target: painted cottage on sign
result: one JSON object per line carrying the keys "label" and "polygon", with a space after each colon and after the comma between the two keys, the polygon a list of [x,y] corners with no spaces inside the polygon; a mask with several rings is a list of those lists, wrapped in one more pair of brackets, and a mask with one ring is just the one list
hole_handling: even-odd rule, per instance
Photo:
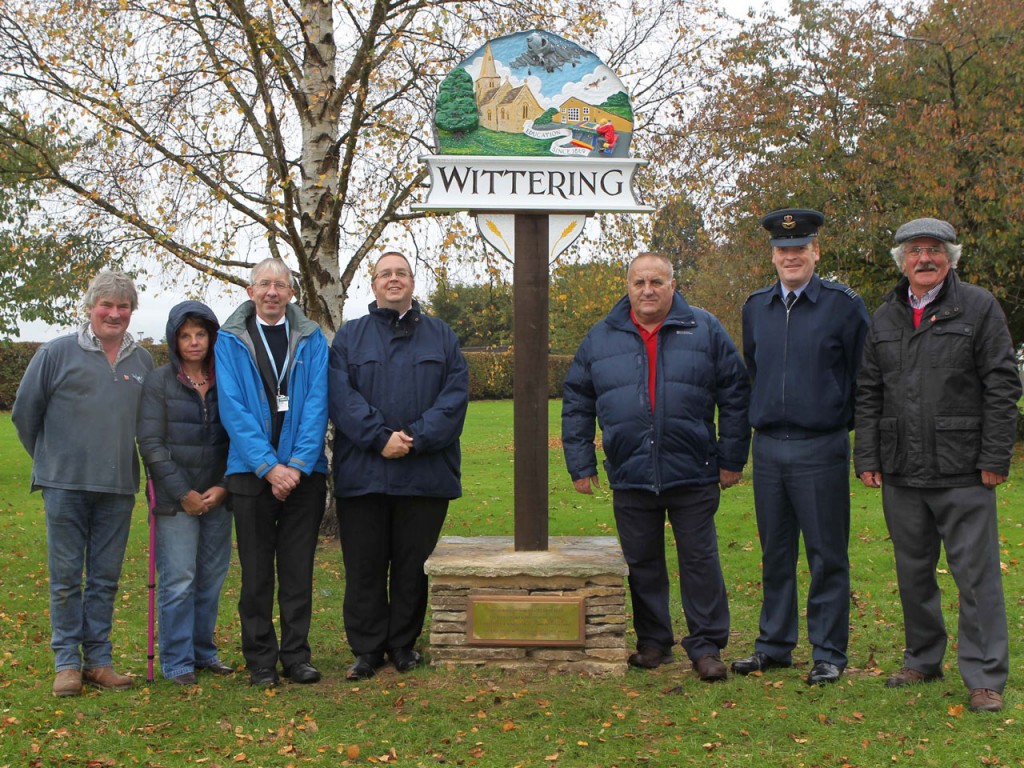
{"label": "painted cottage on sign", "polygon": [[561,104],[558,113],[553,118],[553,122],[571,125],[581,123],[593,123],[598,124],[609,120],[617,132],[631,132],[633,128],[633,122],[614,113],[588,103],[576,97],[572,97]]}

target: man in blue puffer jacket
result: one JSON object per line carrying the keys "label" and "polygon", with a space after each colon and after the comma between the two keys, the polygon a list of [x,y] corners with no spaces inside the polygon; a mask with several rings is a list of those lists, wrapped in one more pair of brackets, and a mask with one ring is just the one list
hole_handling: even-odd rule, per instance
{"label": "man in blue puffer jacket", "polygon": [[631,665],[650,669],[672,661],[673,638],[664,539],[665,514],[673,527],[679,563],[681,596],[689,633],[681,643],[702,681],[724,680],[727,673],[719,655],[729,636],[729,608],[719,557],[714,517],[722,490],[737,483],[747,459],[750,436],[748,417],[749,381],[738,351],[716,317],[701,309],[691,307],[675,289],[671,261],[661,254],[645,253],[635,258],[627,272],[628,293],[582,341],[565,381],[562,420],[562,438],[567,466],[578,493],[590,493],[598,483],[595,443],[595,417],[600,424],[617,529],[628,568],[638,652],[628,657]]}
{"label": "man in blue puffer jacket", "polygon": [[403,254],[389,251],[376,262],[372,288],[375,298],[368,315],[346,323],[338,332],[331,347],[329,368],[330,416],[336,427],[333,461],[340,539],[346,572],[344,622],[347,636],[356,658],[346,674],[352,680],[372,677],[387,653],[398,672],[409,671],[421,663],[421,654],[413,647],[422,630],[427,604],[427,580],[423,566],[438,540],[450,500],[461,496],[459,440],[468,406],[468,368],[454,333],[444,322],[424,314],[413,299],[414,279],[410,264]]}
{"label": "man in blue puffer jacket", "polygon": [[[215,344],[221,418],[230,438],[226,478],[235,520],[237,546],[242,573],[239,606],[243,651],[252,684],[266,688],[278,684],[277,661],[293,683],[314,684],[322,677],[312,663],[308,636],[311,622],[313,562],[326,500],[327,342],[319,326],[307,318],[291,300],[294,295],[291,271],[281,259],[267,258],[253,268],[248,292],[249,298],[222,325]],[[279,644],[274,625],[275,569],[281,632]]]}

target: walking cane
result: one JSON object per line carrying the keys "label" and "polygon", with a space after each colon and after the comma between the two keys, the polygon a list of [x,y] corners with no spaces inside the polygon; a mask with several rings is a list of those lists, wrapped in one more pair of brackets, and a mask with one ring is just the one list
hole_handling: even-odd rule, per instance
{"label": "walking cane", "polygon": [[147,476],[146,493],[149,511],[149,547],[148,570],[148,655],[147,682],[152,683],[154,679],[155,613],[155,550],[156,538],[154,509],[156,504],[155,489],[151,478]]}

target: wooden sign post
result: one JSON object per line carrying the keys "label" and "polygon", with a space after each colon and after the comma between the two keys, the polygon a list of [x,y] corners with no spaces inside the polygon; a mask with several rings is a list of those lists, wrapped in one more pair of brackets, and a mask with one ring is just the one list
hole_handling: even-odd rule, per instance
{"label": "wooden sign post", "polygon": [[543,551],[548,549],[548,369],[549,305],[547,247],[549,220],[544,214],[522,214],[515,217],[516,246],[513,277],[514,317],[514,514],[516,551]]}
{"label": "wooden sign post", "polygon": [[430,170],[430,188],[426,201],[412,207],[421,211],[473,211],[482,238],[514,263],[514,461],[515,551],[548,550],[548,298],[550,264],[582,234],[586,217],[597,212],[651,212],[633,194],[633,178],[643,161],[628,158],[634,119],[626,90],[616,75],[593,54],[553,34],[536,30],[491,40],[452,71],[442,84],[434,117],[440,154],[421,157]]}

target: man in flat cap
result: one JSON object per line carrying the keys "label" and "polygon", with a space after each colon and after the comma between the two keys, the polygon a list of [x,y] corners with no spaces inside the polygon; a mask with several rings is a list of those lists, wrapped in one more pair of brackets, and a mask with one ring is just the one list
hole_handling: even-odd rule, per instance
{"label": "man in flat cap", "polygon": [[750,419],[755,431],[753,442],[753,479],[756,517],[762,550],[763,598],[758,638],[751,656],[733,661],[732,668],[738,675],[790,666],[799,631],[796,567],[801,532],[811,574],[807,600],[808,637],[813,647],[813,666],[806,679],[810,686],[837,682],[846,666],[849,629],[849,574],[848,543],[850,524],[849,465],[856,376],[868,323],[868,314],[862,298],[845,285],[820,279],[814,272],[820,257],[817,233],[825,217],[815,210],[789,208],[771,212],[760,221],[769,234],[777,282],[750,295],[742,310],[744,360],[752,380]]}
{"label": "man in flat cap", "polygon": [[936,570],[941,545],[959,592],[958,663],[973,711],[1000,711],[1009,666],[1007,621],[1001,580],[995,488],[1007,479],[1013,449],[1021,382],[1004,313],[989,291],[961,282],[955,270],[961,251],[954,228],[943,220],[924,218],[906,223],[896,231],[892,256],[904,275],[873,315],[857,386],[855,470],[866,487],[882,488],[883,509],[893,545],[905,626],[903,669],[889,677],[885,685],[893,688],[940,679],[947,640]]}

